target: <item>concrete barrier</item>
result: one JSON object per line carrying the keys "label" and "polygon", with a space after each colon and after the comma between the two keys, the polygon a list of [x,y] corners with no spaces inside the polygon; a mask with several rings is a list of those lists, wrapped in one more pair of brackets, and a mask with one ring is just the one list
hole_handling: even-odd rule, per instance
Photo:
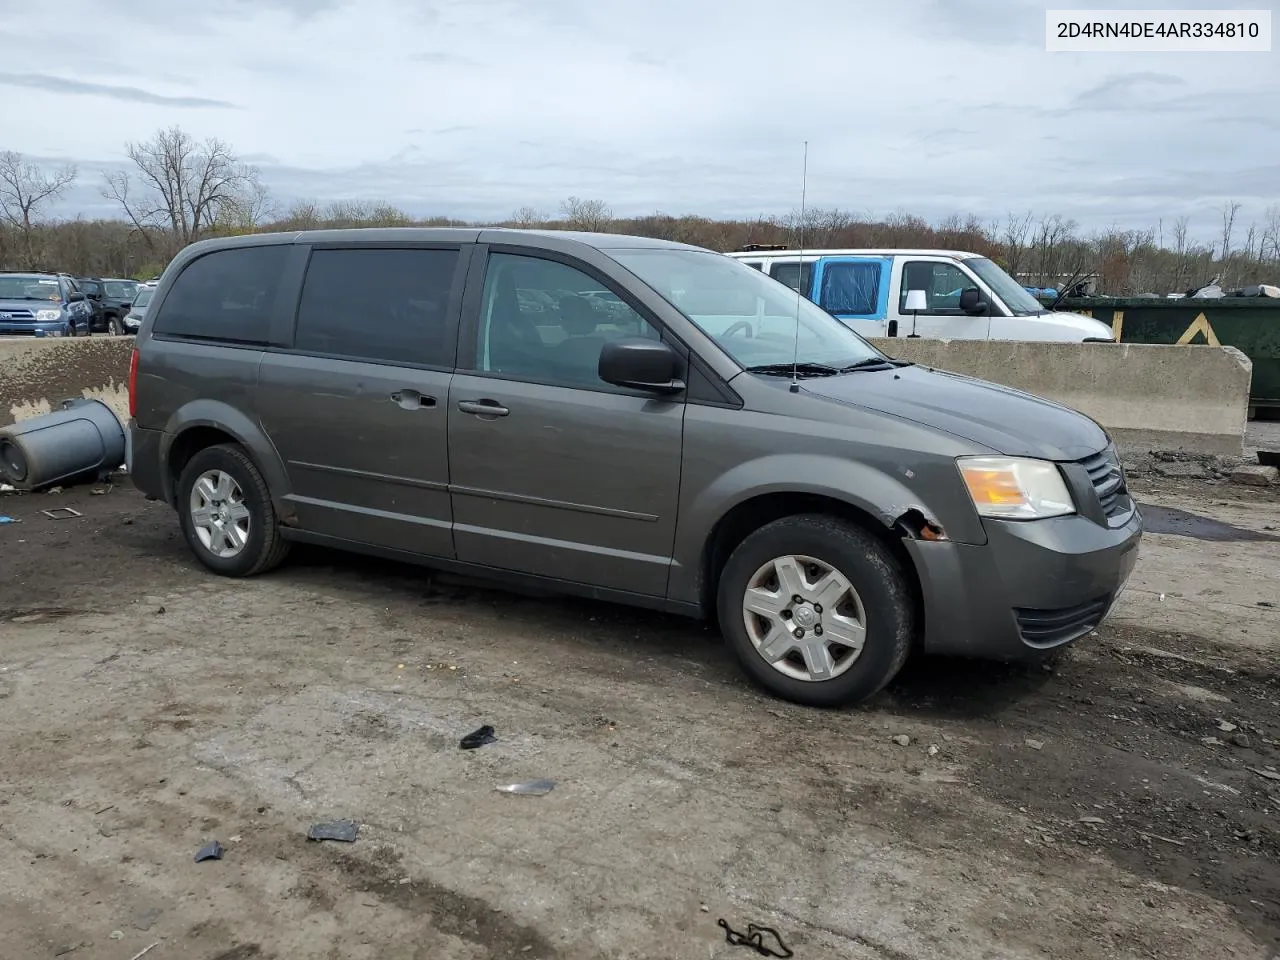
{"label": "concrete barrier", "polygon": [[1235,347],[1141,344],[1078,344],[1030,342],[885,338],[872,342],[890,356],[1012,387],[1079,410],[1105,426],[1123,452],[1174,451],[1239,457],[1243,450],[1253,364]]}
{"label": "concrete barrier", "polygon": [[[1252,366],[1246,355],[1231,347],[1136,344],[1080,344],[891,338],[872,341],[891,356],[1013,387],[1070,406],[1094,418],[1110,431],[1124,452],[1171,451],[1238,456],[1242,453]],[[85,339],[0,339],[0,425],[48,412],[68,396],[103,400],[123,419],[127,418],[127,375],[133,338],[94,337]]]}
{"label": "concrete barrier", "polygon": [[72,339],[52,338],[0,338],[0,426],[50,412],[64,399],[77,396],[105,402],[125,422],[128,417],[128,373],[133,337],[93,337]]}

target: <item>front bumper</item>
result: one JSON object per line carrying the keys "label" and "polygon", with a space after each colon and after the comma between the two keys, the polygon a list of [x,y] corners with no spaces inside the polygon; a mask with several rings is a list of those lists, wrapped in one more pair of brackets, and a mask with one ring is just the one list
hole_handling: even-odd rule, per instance
{"label": "front bumper", "polygon": [[0,322],[0,335],[9,336],[15,335],[22,336],[49,337],[58,337],[66,335],[68,328],[66,321],[53,321],[51,322],[27,323],[10,323]]}
{"label": "front bumper", "polygon": [[1006,660],[1022,659],[1069,643],[1091,632],[1106,618],[1136,564],[1142,532],[1141,514],[1136,508],[1124,524],[1110,529],[1079,515],[1030,522],[984,521],[988,542],[984,545],[905,540],[922,583],[926,652]]}

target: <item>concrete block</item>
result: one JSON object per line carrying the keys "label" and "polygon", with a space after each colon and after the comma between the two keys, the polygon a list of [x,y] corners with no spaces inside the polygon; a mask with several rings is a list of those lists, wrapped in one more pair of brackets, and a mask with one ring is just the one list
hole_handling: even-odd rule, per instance
{"label": "concrete block", "polygon": [[128,417],[128,371],[134,337],[97,337],[86,338],[0,338],[0,426],[50,412],[63,400],[70,397],[81,397],[100,400],[108,405],[124,423]]}
{"label": "concrete block", "polygon": [[1199,345],[1042,343],[1038,342],[886,338],[872,341],[890,356],[1008,386],[1071,407],[1093,418],[1109,431],[1124,454],[1163,450],[1201,454],[1242,455],[1253,363],[1236,348]]}
{"label": "concrete block", "polygon": [[1265,486],[1280,483],[1280,468],[1258,464],[1244,464],[1235,468],[1228,474],[1231,481],[1238,484],[1256,486]]}

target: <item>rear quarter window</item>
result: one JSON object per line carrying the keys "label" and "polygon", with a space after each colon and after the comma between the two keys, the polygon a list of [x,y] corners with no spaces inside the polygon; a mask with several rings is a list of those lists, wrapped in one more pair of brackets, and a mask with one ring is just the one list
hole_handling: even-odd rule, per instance
{"label": "rear quarter window", "polygon": [[155,319],[153,333],[157,335],[226,342],[233,344],[265,345],[270,342],[271,319],[282,275],[291,249],[289,245],[268,245],[219,250],[203,255],[186,266],[170,288]]}

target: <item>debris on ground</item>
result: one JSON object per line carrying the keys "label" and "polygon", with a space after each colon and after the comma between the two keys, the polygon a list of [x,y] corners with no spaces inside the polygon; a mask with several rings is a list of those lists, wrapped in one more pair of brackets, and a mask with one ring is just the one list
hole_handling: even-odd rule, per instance
{"label": "debris on ground", "polygon": [[199,850],[195,856],[195,862],[202,862],[206,860],[221,860],[223,855],[224,849],[218,840],[214,840]]}
{"label": "debris on ground", "polygon": [[143,911],[136,916],[133,921],[133,926],[137,929],[144,932],[150,930],[161,914],[161,910],[157,908],[150,908]]}
{"label": "debris on ground", "polygon": [[124,932],[120,930],[113,930],[109,935],[110,940],[122,940],[124,937]]}
{"label": "debris on ground", "polygon": [[18,523],[22,521],[12,517],[0,515],[0,525]]}
{"label": "debris on ground", "polygon": [[484,745],[493,743],[497,741],[494,728],[489,725],[484,725],[461,739],[460,748],[466,750],[479,748]]}
{"label": "debris on ground", "polygon": [[139,960],[156,947],[159,946],[161,941],[156,941],[141,950],[133,956],[130,960]]}
{"label": "debris on ground", "polygon": [[548,794],[554,787],[556,782],[552,780],[542,779],[528,781],[499,786],[495,789],[501,792],[516,794],[538,796]]}
{"label": "debris on ground", "polygon": [[907,735],[895,735],[890,739],[897,745],[905,747],[910,745],[912,739]]}
{"label": "debris on ground", "polygon": [[929,756],[936,756],[939,752],[939,748],[935,745],[930,745],[927,751]]}
{"label": "debris on ground", "polygon": [[67,507],[57,507],[55,508],[42,510],[41,512],[50,519],[57,520],[82,517],[81,513],[73,508]]}
{"label": "debris on ground", "polygon": [[[717,923],[725,932],[726,942],[732,945],[748,946],[763,956],[789,958],[794,956],[793,951],[786,946],[778,932],[772,928],[749,923],[746,934],[733,930],[725,919],[717,919]],[[765,942],[766,935],[772,939],[777,949]]]}
{"label": "debris on ground", "polygon": [[1036,750],[1041,750],[1044,746],[1044,741],[1032,738],[1026,738],[1024,742],[1027,747]]}
{"label": "debris on ground", "polygon": [[1267,770],[1255,768],[1248,768],[1253,772],[1258,775],[1269,780],[1280,781],[1280,773],[1273,770]]}
{"label": "debris on ground", "polygon": [[360,825],[351,820],[344,819],[336,821],[313,824],[308,831],[307,838],[314,841],[331,840],[343,842],[355,842]]}
{"label": "debris on ground", "polygon": [[1219,730],[1230,733],[1237,730],[1237,725],[1225,720],[1220,720],[1217,725]]}

